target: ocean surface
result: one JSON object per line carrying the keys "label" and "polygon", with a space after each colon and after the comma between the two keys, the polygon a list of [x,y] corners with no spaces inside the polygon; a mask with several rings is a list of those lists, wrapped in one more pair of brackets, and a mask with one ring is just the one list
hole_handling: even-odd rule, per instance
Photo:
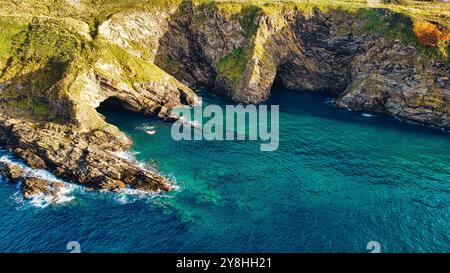
{"label": "ocean surface", "polygon": [[[273,152],[261,152],[259,141],[210,142],[206,141],[173,141],[171,137],[171,124],[121,111],[104,108],[100,110],[110,122],[125,132],[135,141],[129,153],[122,154],[159,171],[172,179],[178,190],[164,195],[150,195],[131,190],[120,193],[87,192],[82,187],[66,184],[65,191],[55,204],[43,197],[28,201],[21,199],[19,186],[0,179],[0,252],[69,252],[65,245],[70,241],[80,242],[82,252],[370,252],[366,248],[370,241],[380,242],[382,252],[450,252],[450,133],[439,130],[403,123],[392,118],[364,113],[346,111],[335,108],[326,94],[299,92],[276,89],[267,104],[280,104],[280,148]],[[213,103],[223,105],[227,102],[199,90],[205,105]],[[0,159],[16,161],[4,150],[0,150]],[[56,179],[44,171],[27,170],[50,179]]]}

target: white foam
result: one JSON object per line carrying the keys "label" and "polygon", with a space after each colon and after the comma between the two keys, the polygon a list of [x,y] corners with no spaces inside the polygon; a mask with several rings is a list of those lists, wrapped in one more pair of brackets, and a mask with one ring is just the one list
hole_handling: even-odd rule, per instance
{"label": "white foam", "polygon": [[145,123],[135,127],[136,130],[139,130],[144,132],[149,135],[153,135],[156,134],[156,131],[154,126],[149,123]]}
{"label": "white foam", "polygon": [[[80,186],[66,182],[56,177],[52,174],[45,170],[33,169],[29,167],[20,161],[16,160],[9,154],[0,157],[0,162],[6,162],[11,164],[20,166],[27,175],[53,182],[58,182],[63,185],[55,196],[48,194],[41,194],[34,196],[30,199],[26,200],[21,193],[22,187],[21,183],[17,183],[17,191],[13,194],[12,199],[16,204],[23,204],[30,205],[37,208],[44,208],[49,206],[69,203],[76,198],[72,194],[76,191],[82,194],[91,193],[82,190],[82,186]],[[158,192],[152,193],[129,187],[117,193],[111,192],[105,190],[99,192],[106,196],[110,196],[115,200],[121,204],[127,204],[132,203],[138,200],[145,200],[150,201],[156,197],[161,198],[171,198],[173,194]],[[139,161],[134,156],[140,152],[123,151],[125,152],[116,152],[115,155],[141,167],[141,168],[146,169],[150,168],[150,167]],[[171,175],[167,176],[175,193],[181,191],[181,187],[176,184],[175,178]],[[0,149],[0,152],[5,152],[5,150]]]}
{"label": "white foam", "polygon": [[153,130],[154,128],[154,126],[150,123],[143,123],[143,124],[136,126],[135,129],[138,130],[144,131],[149,130]]}
{"label": "white foam", "polygon": [[128,162],[138,166],[141,168],[145,169],[146,165],[142,162],[138,161],[135,157],[136,154],[139,154],[139,152],[123,151],[119,152],[114,152],[113,154],[120,158],[121,158],[127,161]]}
{"label": "white foam", "polygon": [[149,192],[141,190],[128,187],[118,192],[113,192],[105,190],[101,190],[97,192],[100,198],[121,204],[129,204],[134,203],[138,201],[150,202],[154,202],[155,199],[166,198],[173,198],[175,193],[181,191],[181,187],[178,186],[172,182],[173,192],[168,193],[159,191],[160,192]]}
{"label": "white foam", "polygon": [[[161,192],[163,191],[153,192],[148,192],[141,190],[127,187],[127,188],[122,190],[117,193],[112,193],[114,194],[114,198],[118,203],[123,204],[128,204],[133,203],[139,200],[150,201],[151,201],[155,198],[171,198],[175,195],[169,193]],[[173,192],[177,192],[181,191],[181,187],[175,184],[175,183],[172,179],[171,181],[171,185],[173,189]]]}
{"label": "white foam", "polygon": [[194,106],[202,106],[203,102],[203,101],[202,97],[197,97],[199,96],[195,97],[194,102]]}
{"label": "white foam", "polygon": [[[20,161],[15,159],[9,154],[0,157],[0,162],[4,162],[21,167],[27,176],[35,177],[41,179],[52,182],[58,182],[62,185],[59,190],[55,196],[51,195],[50,193],[46,194],[41,193],[41,194],[34,196],[29,200],[29,204],[30,204],[34,207],[44,208],[50,205],[55,204],[62,204],[70,202],[75,198],[72,194],[75,189],[80,186],[75,186],[74,184],[68,183],[56,177],[48,171],[39,169],[33,169],[29,167]],[[13,200],[18,203],[23,203],[25,199],[23,197],[21,193],[22,184],[18,183],[17,188],[17,192],[13,195]]]}
{"label": "white foam", "polygon": [[[120,152],[114,152],[115,155],[131,163],[140,167],[140,168],[152,171],[158,173],[158,170],[153,167],[150,165],[144,163],[136,159],[135,155],[140,153],[139,152],[127,151],[122,151]],[[175,191],[179,190],[179,186],[177,186],[175,177],[172,175],[167,176],[167,177],[170,182],[172,187]],[[126,188],[128,189],[124,190],[130,194],[134,194],[138,195],[143,193],[148,194],[148,192],[142,191],[136,189]]]}
{"label": "white foam", "polygon": [[[127,186],[126,188],[117,192],[112,192],[105,190],[99,190],[100,194],[105,198],[114,200],[121,204],[128,204],[133,203],[139,200],[150,201],[156,198],[172,198],[174,194],[160,191],[154,192],[149,192]],[[130,162],[139,166],[144,169],[149,169],[151,167],[139,161],[133,156],[133,152],[127,151],[122,152],[116,152],[115,154],[120,157]],[[167,177],[172,188],[174,193],[180,192],[182,188],[178,185],[174,176],[169,174]],[[158,171],[153,168],[153,171]]]}
{"label": "white foam", "polygon": [[376,115],[368,113],[361,113],[361,116],[364,117],[369,118],[376,117]]}

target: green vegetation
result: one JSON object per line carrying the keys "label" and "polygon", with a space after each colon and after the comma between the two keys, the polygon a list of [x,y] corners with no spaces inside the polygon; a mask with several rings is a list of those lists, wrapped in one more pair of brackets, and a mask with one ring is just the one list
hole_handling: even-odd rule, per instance
{"label": "green vegetation", "polygon": [[415,107],[419,107],[431,109],[435,109],[448,113],[450,113],[450,104],[443,97],[441,92],[432,86],[430,89],[430,91],[432,91],[427,93],[428,94],[420,95],[410,98],[407,102],[408,104]]}
{"label": "green vegetation", "polygon": [[261,8],[257,6],[251,6],[245,7],[240,14],[238,18],[240,24],[242,28],[245,32],[246,37],[252,37],[256,34],[257,30],[257,25],[255,21],[256,17],[261,13]]}
{"label": "green vegetation", "polygon": [[10,100],[6,102],[6,106],[13,108],[17,110],[22,111],[25,113],[29,113],[31,115],[35,118],[44,118],[48,117],[51,113],[51,111],[48,104],[46,103],[39,102],[35,102],[28,98],[23,99],[11,100]]}
{"label": "green vegetation", "polygon": [[[57,21],[45,18],[36,18],[27,24],[14,27],[15,33],[9,45],[9,54],[2,54],[7,58],[8,66],[3,69],[0,75],[0,82],[11,82],[0,95],[0,100],[5,101],[7,105],[16,106],[22,110],[29,110],[33,116],[41,117],[52,112],[49,108],[52,104],[51,100],[59,93],[56,89],[60,87],[58,83],[62,79],[67,67],[82,50],[82,37],[75,33],[70,32]],[[44,107],[45,104],[49,106]]]}
{"label": "green vegetation", "polygon": [[201,24],[204,22],[206,14],[210,14],[215,11],[219,11],[223,14],[228,15],[230,19],[237,20],[244,32],[244,35],[248,38],[250,38],[256,34],[257,28],[257,22],[255,22],[256,17],[261,14],[262,6],[260,5],[253,5],[250,0],[249,3],[244,3],[222,2],[218,3],[217,1],[194,1],[196,8],[199,12],[200,16],[193,17],[197,24]]}
{"label": "green vegetation", "polygon": [[14,48],[16,48],[23,40],[25,35],[24,34],[27,29],[27,24],[21,22],[13,18],[12,19],[8,18],[0,18],[0,72],[4,68],[8,60],[11,56]]}
{"label": "green vegetation", "polygon": [[384,83],[374,78],[369,76],[370,77],[366,77],[363,79],[363,83],[365,86],[365,91],[372,94],[372,95],[376,95],[379,94],[381,89],[382,89],[383,84]]}
{"label": "green vegetation", "polygon": [[[29,112],[34,115],[42,117],[53,112],[52,105],[64,96],[79,83],[75,83],[78,72],[89,67],[94,67],[97,60],[117,66],[121,72],[120,79],[130,85],[137,82],[159,81],[165,73],[150,61],[154,57],[151,52],[139,43],[130,41],[131,48],[141,56],[136,56],[130,52],[97,36],[97,27],[115,13],[140,9],[163,9],[176,8],[184,0],[24,0],[18,1],[0,0],[0,81],[3,89],[0,93],[0,102]],[[261,61],[267,64],[272,63],[270,52],[266,52],[262,43],[257,36],[257,17],[264,15],[282,15],[281,10],[296,8],[306,13],[311,13],[316,7],[325,12],[350,13],[364,20],[365,24],[348,26],[351,31],[382,34],[389,39],[398,39],[420,49],[422,55],[432,59],[438,56],[449,59],[449,42],[446,35],[450,29],[450,5],[446,3],[428,2],[407,0],[397,1],[385,1],[374,8],[368,6],[366,0],[294,0],[290,1],[252,0],[192,0],[193,5],[207,14],[212,11],[220,11],[239,23],[246,39],[245,45],[231,52],[218,61],[216,66],[221,76],[234,85],[242,76],[251,56],[255,56]],[[438,42],[434,43],[428,32],[422,35],[427,43],[421,42],[414,28],[419,22],[431,23],[436,29],[430,28],[433,33],[439,33]],[[179,65],[174,59],[157,57],[157,62],[165,69],[171,72],[179,71]],[[198,23],[202,23],[202,18],[193,18]],[[101,73],[103,68],[95,67]],[[284,17],[279,16],[280,23]]]}
{"label": "green vegetation", "polygon": [[222,58],[217,64],[217,68],[220,74],[233,84],[240,79],[245,70],[248,59],[244,49],[238,48]]}
{"label": "green vegetation", "polygon": [[366,23],[360,31],[363,31],[367,33],[380,34],[389,39],[400,39],[403,43],[415,46],[420,50],[422,56],[427,59],[439,56],[448,61],[448,42],[433,46],[420,44],[415,32],[414,31],[414,19],[402,13],[398,13],[386,10],[363,8],[358,10],[356,14],[359,18],[363,19]]}
{"label": "green vegetation", "polygon": [[[131,85],[132,83],[143,82],[160,81],[164,75],[166,73],[154,64],[150,62],[133,55],[124,49],[117,45],[101,39],[96,40],[96,48],[98,56],[102,63],[115,65],[121,69],[121,76]],[[102,72],[100,68],[98,72]]]}
{"label": "green vegetation", "polygon": [[174,60],[168,57],[159,55],[156,58],[156,63],[164,70],[170,73],[175,73],[179,71],[179,64]]}

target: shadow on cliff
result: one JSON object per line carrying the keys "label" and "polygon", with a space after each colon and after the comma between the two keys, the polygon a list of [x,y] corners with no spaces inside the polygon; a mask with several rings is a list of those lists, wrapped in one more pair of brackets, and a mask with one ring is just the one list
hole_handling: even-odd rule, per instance
{"label": "shadow on cliff", "polygon": [[[199,86],[212,89],[215,85],[216,73],[212,65],[209,61],[203,50],[204,45],[199,40],[195,33],[193,33],[191,29],[194,18],[193,15],[195,7],[192,0],[183,0],[175,12],[170,16],[168,29],[160,39],[158,48],[155,60],[155,64],[180,81],[192,87]],[[202,7],[209,4],[201,4]]]}
{"label": "shadow on cliff", "polygon": [[[15,73],[15,76],[0,83],[2,87],[0,94],[0,104],[22,114],[29,115],[43,121],[50,121],[62,123],[70,121],[70,104],[62,91],[62,83],[68,64],[54,59],[49,59],[44,65],[30,72],[26,73],[10,71],[5,69],[2,76],[8,73]],[[22,67],[18,68],[10,63],[10,69],[17,69],[19,72]]]}
{"label": "shadow on cliff", "polygon": [[[378,128],[384,128],[395,131],[400,131],[423,135],[428,135],[448,137],[449,133],[444,130],[437,130],[435,127],[423,126],[416,123],[406,122],[390,116],[377,113],[372,113],[364,111],[350,111],[338,108],[333,103],[333,98],[327,90],[321,91],[305,91],[291,90],[286,88],[282,85],[275,85],[272,89],[272,93],[267,103],[271,105],[280,105],[280,112],[286,114],[300,116],[311,116],[323,119],[351,124],[359,124],[367,126],[374,126]],[[328,128],[317,128],[326,131]]]}
{"label": "shadow on cliff", "polygon": [[[245,78],[245,73],[254,73],[252,67],[255,63],[261,73],[268,76],[259,80],[271,83],[263,85],[265,89],[272,84],[272,77],[276,75],[274,85],[282,84],[290,89],[327,91],[336,94],[342,93],[351,81],[351,60],[363,50],[358,41],[351,34],[336,38],[332,36],[332,27],[326,15],[315,8],[312,16],[304,14],[297,9],[293,15],[285,15],[286,26],[281,29],[264,30],[270,35],[263,41],[264,53],[256,63],[251,58],[245,61],[243,74],[239,80]],[[192,87],[200,86],[212,89],[219,95],[233,97],[238,90],[227,90],[220,84],[217,66],[220,61],[213,61],[210,51],[222,52],[221,60],[231,53],[229,37],[220,37],[222,29],[233,29],[233,20],[238,22],[246,33],[234,35],[245,37],[243,42],[236,42],[231,48],[246,48],[250,51],[256,50],[257,46],[253,40],[261,25],[271,25],[268,15],[260,15],[257,24],[253,21],[249,22],[243,22],[239,19],[231,19],[227,22],[221,22],[217,16],[218,8],[214,3],[202,4],[196,7],[191,0],[185,0],[178,7],[169,20],[169,28],[160,39],[155,61],[155,64],[184,83]],[[197,28],[202,27],[202,23],[207,20],[208,16],[216,20],[215,33],[211,33],[211,37],[204,37]],[[245,80],[242,87],[248,89],[252,92],[257,92],[246,80],[254,81],[253,77]],[[240,12],[242,17],[246,18],[246,9],[254,10],[250,6]],[[216,49],[209,43],[215,39]],[[275,74],[270,70],[273,64],[276,68]],[[270,59],[272,63],[267,63],[266,59]],[[227,47],[230,52],[223,52]],[[250,27],[246,25],[254,26],[250,29],[244,29]],[[232,89],[237,86],[227,86]],[[264,93],[269,90],[259,90]]]}
{"label": "shadow on cliff", "polygon": [[105,113],[106,114],[117,113],[119,110],[128,114],[131,114],[137,116],[135,117],[140,117],[144,116],[142,114],[131,109],[130,108],[124,101],[114,96],[112,96],[107,98],[103,101],[100,104],[96,109],[97,112],[101,114]]}

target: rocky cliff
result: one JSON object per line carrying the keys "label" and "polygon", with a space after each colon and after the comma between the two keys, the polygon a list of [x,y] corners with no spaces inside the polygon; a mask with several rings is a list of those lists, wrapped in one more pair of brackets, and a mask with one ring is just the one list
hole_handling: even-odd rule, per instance
{"label": "rocky cliff", "polygon": [[48,169],[58,176],[90,187],[112,190],[120,190],[127,186],[155,192],[171,190],[171,184],[162,176],[119,157],[117,153],[128,148],[132,141],[115,127],[107,123],[95,109],[105,100],[113,98],[124,108],[145,115],[154,115],[169,121],[173,120],[171,109],[182,104],[191,105],[196,103],[197,98],[192,88],[202,85],[237,102],[262,103],[269,97],[271,88],[275,82],[296,90],[325,90],[334,94],[336,105],[343,108],[384,113],[419,123],[450,128],[450,67],[448,59],[448,42],[434,47],[419,44],[412,31],[414,23],[411,17],[384,9],[329,7],[288,3],[244,4],[208,2],[178,1],[137,3],[116,7],[106,15],[89,17],[89,6],[76,2],[64,16],[32,15],[18,19],[11,14],[1,17],[0,21],[5,27],[6,50],[0,53],[0,108],[0,143],[32,167]]}

